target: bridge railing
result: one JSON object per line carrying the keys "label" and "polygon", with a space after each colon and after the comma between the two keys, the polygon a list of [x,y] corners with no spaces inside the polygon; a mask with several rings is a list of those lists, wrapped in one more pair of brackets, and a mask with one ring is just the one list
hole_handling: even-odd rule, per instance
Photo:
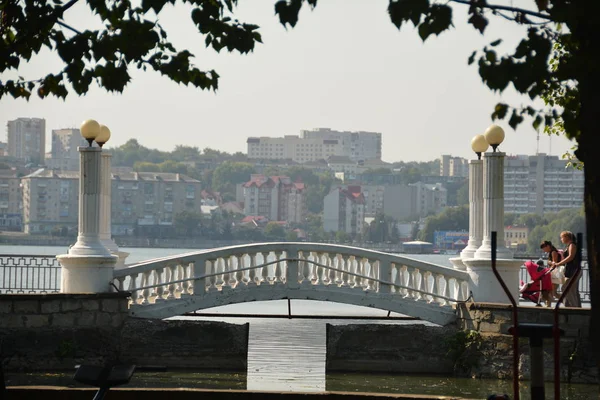
{"label": "bridge railing", "polygon": [[132,303],[144,305],[187,296],[202,296],[216,291],[241,290],[264,285],[284,285],[290,289],[310,287],[349,290],[395,295],[442,305],[464,300],[468,297],[468,273],[398,255],[345,246],[313,243],[292,243],[286,242],[257,244],[219,248],[143,262],[122,270],[115,271],[113,283],[118,289],[132,292]]}

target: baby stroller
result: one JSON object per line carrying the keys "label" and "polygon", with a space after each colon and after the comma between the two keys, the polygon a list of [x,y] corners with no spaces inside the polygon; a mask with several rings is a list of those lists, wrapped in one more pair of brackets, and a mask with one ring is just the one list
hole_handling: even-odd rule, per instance
{"label": "baby stroller", "polygon": [[522,298],[531,301],[539,306],[542,299],[542,290],[548,293],[552,291],[551,269],[544,266],[543,261],[540,260],[536,263],[532,261],[525,262],[525,266],[531,279],[531,280],[526,283],[522,281],[519,283],[521,284],[520,291]]}

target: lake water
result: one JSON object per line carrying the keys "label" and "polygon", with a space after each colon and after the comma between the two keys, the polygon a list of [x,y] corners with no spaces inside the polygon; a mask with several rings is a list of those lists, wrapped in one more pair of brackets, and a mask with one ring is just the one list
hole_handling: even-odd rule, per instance
{"label": "lake water", "polygon": [[[331,391],[349,391],[421,394],[485,398],[492,393],[512,393],[512,381],[462,379],[434,376],[420,376],[389,374],[325,374],[325,328],[327,323],[340,324],[388,323],[393,324],[430,324],[422,321],[385,321],[387,311],[334,303],[296,300],[291,301],[292,315],[327,316],[354,316],[358,319],[342,320],[331,319],[231,318],[227,314],[253,314],[288,315],[287,301],[278,301],[249,303],[219,307],[204,311],[223,315],[223,317],[189,317],[202,320],[218,320],[230,323],[250,323],[248,365],[247,374],[233,373],[174,371],[163,373],[137,373],[129,386],[228,388],[235,389],[314,392]],[[6,383],[15,385],[33,382],[51,385],[72,385],[71,374],[57,373],[53,374],[10,374]],[[131,253],[126,263],[133,263],[149,259],[195,251],[190,249],[124,248],[122,250]],[[54,255],[67,253],[67,248],[60,247],[0,246],[0,254],[23,254]],[[562,399],[575,400],[598,398],[598,387],[591,385],[562,385]],[[450,267],[447,255],[410,255],[415,258]],[[521,386],[523,399],[529,398],[528,382],[523,382]],[[363,316],[377,316],[383,319],[375,321],[359,319]],[[553,393],[552,384],[546,387],[547,394]]]}

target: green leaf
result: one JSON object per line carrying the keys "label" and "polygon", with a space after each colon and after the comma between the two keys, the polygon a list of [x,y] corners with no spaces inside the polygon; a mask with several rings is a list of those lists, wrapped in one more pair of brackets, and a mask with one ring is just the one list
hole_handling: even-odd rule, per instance
{"label": "green leaf", "polygon": [[501,42],[502,44],[502,39],[498,39],[490,43],[490,46],[495,47],[499,45]]}

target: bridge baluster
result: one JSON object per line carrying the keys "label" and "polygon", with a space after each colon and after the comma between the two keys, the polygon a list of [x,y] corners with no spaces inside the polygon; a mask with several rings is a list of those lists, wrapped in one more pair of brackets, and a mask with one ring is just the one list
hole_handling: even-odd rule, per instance
{"label": "bridge baluster", "polygon": [[[215,274],[218,274],[217,267],[217,259],[206,260],[203,264],[204,268],[202,268],[202,265],[196,265],[195,271],[201,275],[213,275],[205,278],[205,291],[211,292],[217,290],[218,290],[217,283],[218,276]],[[200,293],[194,293],[197,295]]]}
{"label": "bridge baluster", "polygon": [[268,262],[268,257],[270,253],[270,252],[266,251],[268,252],[261,252],[261,253],[263,257],[263,264],[261,271],[262,276],[261,283],[262,284],[266,284],[270,283],[269,276],[269,270],[268,265],[264,265]]}
{"label": "bridge baluster", "polygon": [[401,289],[401,293],[404,298],[408,298],[412,297],[412,292],[407,288],[412,288],[413,283],[412,282],[412,277],[411,272],[406,265],[402,265],[401,272],[401,284],[405,287]]}
{"label": "bridge baluster", "polygon": [[[448,291],[448,280],[444,275],[440,274],[437,275],[438,283],[438,294],[445,297],[450,297]],[[448,301],[442,298],[437,297],[437,300],[440,305],[443,306],[448,304]]]}
{"label": "bridge baluster", "polygon": [[236,256],[237,269],[236,276],[237,285],[235,286],[245,287],[245,283],[244,281],[245,275],[245,271],[240,270],[245,267],[244,266],[244,262],[243,260],[244,254],[242,254]]}
{"label": "bridge baluster", "polygon": [[[414,268],[412,273],[413,275],[414,288],[418,290],[423,290],[423,277],[419,269],[418,268]],[[415,300],[419,300],[423,299],[422,293],[414,291],[413,293]]]}
{"label": "bridge baluster", "polygon": [[176,285],[177,284],[173,283],[176,279],[176,271],[178,267],[177,263],[176,265],[168,265],[165,270],[168,276],[168,283],[167,287],[168,293],[166,299],[167,300],[174,299],[175,297],[175,291]]}
{"label": "bridge baluster", "polygon": [[227,270],[229,271],[229,279],[225,282],[227,282],[227,286],[231,288],[235,288],[237,286],[238,282],[236,278],[236,272],[235,272],[239,267],[239,265],[237,265],[237,259],[235,255],[230,255],[232,256],[226,257],[224,258],[227,266]]}
{"label": "bridge baluster", "polygon": [[[336,264],[337,254],[335,253],[328,253],[328,264],[330,268],[334,268],[338,267]],[[332,285],[336,284],[336,276],[337,272],[335,269],[331,269],[328,271],[329,279],[329,284]]]}
{"label": "bridge baluster", "polygon": [[363,272],[363,259],[361,258],[355,257],[355,273],[356,275],[354,280],[355,282],[355,286],[353,287],[361,288],[362,290],[363,278],[362,279]]}
{"label": "bridge baluster", "polygon": [[318,278],[317,273],[318,273],[316,264],[313,263],[318,262],[319,262],[316,252],[310,251],[308,257],[312,262],[308,264],[310,268],[310,273],[308,277],[310,282],[314,285],[316,281],[317,282]]}
{"label": "bridge baluster", "polygon": [[340,285],[341,287],[345,287],[349,286],[349,276],[348,272],[350,271],[350,265],[349,256],[345,255],[341,254],[343,255],[340,255],[341,263],[341,270],[342,268],[343,272],[341,272],[340,277],[341,282]]}
{"label": "bridge baluster", "polygon": [[131,293],[131,304],[137,304],[139,297],[139,291],[135,288],[139,286],[136,285],[137,278],[138,280],[139,273],[136,273],[129,276],[129,278],[130,278],[128,291]]}
{"label": "bridge baluster", "polygon": [[326,267],[322,267],[322,274],[321,272],[322,283],[324,286],[328,286],[331,282],[330,277],[331,258],[329,253],[321,253],[320,255],[320,259],[321,263]]}
{"label": "bridge baluster", "polygon": [[368,269],[366,274],[364,274],[368,277],[365,283],[365,288],[367,291],[371,291],[376,287],[376,283],[373,279],[377,277],[376,262],[376,260],[370,259],[366,259],[366,264],[368,264]]}
{"label": "bridge baluster", "polygon": [[[307,261],[302,261],[299,265],[299,271],[301,271],[301,276],[300,283],[303,285],[307,285],[311,283],[310,274],[310,263]],[[302,255],[298,257],[308,261],[310,258],[310,252],[303,252],[305,251],[298,253]]]}
{"label": "bridge baluster", "polygon": [[188,263],[186,264],[181,264],[179,271],[180,275],[180,279],[184,280],[180,285],[181,294],[180,297],[186,296],[190,294],[190,290],[193,289],[193,282],[187,279],[191,278],[189,271],[193,269],[193,263]]}
{"label": "bridge baluster", "polygon": [[251,269],[248,272],[249,279],[247,285],[250,286],[255,286],[257,285],[257,281],[256,266],[256,261],[257,253],[249,253],[248,255]]}
{"label": "bridge baluster", "polygon": [[429,294],[421,297],[429,303],[433,303],[436,299],[435,294],[436,294],[437,286],[434,276],[432,275],[430,271],[426,271],[422,274],[423,284],[423,290]]}
{"label": "bridge baluster", "polygon": [[273,283],[283,283],[284,279],[282,275],[282,270],[281,265],[282,261],[280,261],[283,252],[281,251],[273,251],[274,255],[276,263],[275,262],[274,274]]}
{"label": "bridge baluster", "polygon": [[[150,275],[153,271],[144,271],[142,275],[141,287],[150,285]],[[148,288],[142,290],[142,300],[140,304],[145,305],[149,304],[150,289]]]}
{"label": "bridge baluster", "polygon": [[284,275],[285,280],[286,284],[289,288],[298,288],[302,280],[298,260],[299,256],[299,251],[295,248],[291,248],[286,251],[286,264]]}
{"label": "bridge baluster", "polygon": [[226,288],[229,288],[229,283],[231,274],[230,273],[230,267],[228,261],[228,257],[220,257],[219,260],[220,270],[223,274],[220,277],[220,278],[222,282],[221,286],[221,290],[226,290]]}
{"label": "bridge baluster", "polygon": [[124,275],[123,277],[121,277],[117,278],[117,285],[116,285],[119,291],[123,291],[125,290],[124,286],[124,282],[126,278]]}

